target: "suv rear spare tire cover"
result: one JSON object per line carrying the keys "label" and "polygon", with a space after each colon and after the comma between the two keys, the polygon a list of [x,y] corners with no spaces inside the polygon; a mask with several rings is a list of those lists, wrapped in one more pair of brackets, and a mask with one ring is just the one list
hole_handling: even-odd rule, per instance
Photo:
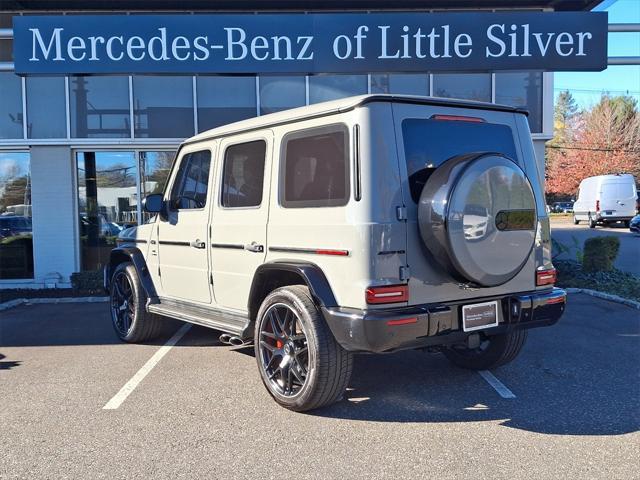
{"label": "suv rear spare tire cover", "polygon": [[537,219],[534,194],[531,185],[522,169],[512,160],[498,153],[474,153],[453,157],[445,162],[431,174],[421,193],[418,209],[419,229],[425,245],[435,259],[456,279],[486,287],[502,285],[517,275],[528,260],[534,244]]}

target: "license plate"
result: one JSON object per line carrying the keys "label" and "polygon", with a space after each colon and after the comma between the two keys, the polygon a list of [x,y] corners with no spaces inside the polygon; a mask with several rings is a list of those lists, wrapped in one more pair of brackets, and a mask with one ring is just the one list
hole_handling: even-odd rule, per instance
{"label": "license plate", "polygon": [[605,211],[605,213],[604,211],[605,215],[612,215],[613,213],[613,211]]}
{"label": "license plate", "polygon": [[498,301],[493,301],[470,305],[466,305],[462,307],[463,327],[463,331],[466,332],[482,329],[498,325]]}

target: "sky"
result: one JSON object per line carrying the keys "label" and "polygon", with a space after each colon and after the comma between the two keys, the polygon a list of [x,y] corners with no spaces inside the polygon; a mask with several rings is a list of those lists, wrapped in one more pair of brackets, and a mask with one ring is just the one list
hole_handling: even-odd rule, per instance
{"label": "sky", "polygon": [[[564,90],[570,90],[580,108],[587,108],[598,102],[602,92],[608,92],[613,95],[629,95],[635,97],[640,104],[640,65],[633,66],[612,66],[601,72],[557,72],[554,76],[554,91],[555,95]],[[593,10],[609,12],[609,23],[640,23],[640,0],[606,0]],[[608,40],[608,56],[640,56],[640,33],[609,33]]]}

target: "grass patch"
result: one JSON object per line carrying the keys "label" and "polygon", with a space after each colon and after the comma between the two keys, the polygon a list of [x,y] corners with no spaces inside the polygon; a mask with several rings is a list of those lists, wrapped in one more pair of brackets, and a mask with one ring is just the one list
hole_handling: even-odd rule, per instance
{"label": "grass patch", "polygon": [[585,272],[579,262],[570,260],[553,260],[558,273],[557,286],[564,288],[581,288],[594,290],[618,296],[640,302],[640,277],[617,269],[609,271],[589,272]]}

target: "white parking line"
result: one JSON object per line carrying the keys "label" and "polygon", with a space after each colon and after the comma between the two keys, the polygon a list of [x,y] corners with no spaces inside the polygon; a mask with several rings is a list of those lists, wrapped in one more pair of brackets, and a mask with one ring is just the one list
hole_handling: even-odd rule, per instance
{"label": "white parking line", "polygon": [[133,377],[123,386],[119,392],[104,405],[103,409],[108,410],[117,409],[134,390],[137,386],[155,366],[168,352],[187,332],[191,328],[191,324],[186,323],[161,347],[155,353]]}
{"label": "white parking line", "polygon": [[492,386],[501,397],[507,399],[516,398],[515,394],[510,390],[499,380],[489,371],[485,370],[481,370],[483,371],[478,371],[479,375],[491,386]]}

